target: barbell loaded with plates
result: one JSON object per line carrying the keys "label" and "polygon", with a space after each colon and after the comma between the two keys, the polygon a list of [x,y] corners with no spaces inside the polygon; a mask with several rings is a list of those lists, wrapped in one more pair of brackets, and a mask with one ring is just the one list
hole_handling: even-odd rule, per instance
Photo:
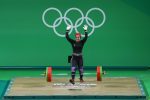
{"label": "barbell loaded with plates", "polygon": [[[66,73],[52,74],[52,67],[47,67],[45,72],[43,72],[45,73],[40,75],[47,77],[46,78],[47,82],[51,82],[53,77],[51,76],[67,76],[70,74]],[[96,72],[94,73],[84,73],[84,75],[85,77],[89,75],[96,75],[97,81],[102,81],[102,77],[105,73],[106,75],[106,72],[102,70],[102,66],[97,66],[96,68]]]}

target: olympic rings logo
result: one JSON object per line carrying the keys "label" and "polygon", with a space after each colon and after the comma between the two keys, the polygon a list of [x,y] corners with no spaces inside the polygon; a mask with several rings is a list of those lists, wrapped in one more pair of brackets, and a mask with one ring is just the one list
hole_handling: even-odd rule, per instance
{"label": "olympic rings logo", "polygon": [[[90,33],[89,32],[88,36],[92,35],[94,31],[96,28],[100,28],[105,22],[106,18],[105,14],[103,10],[99,8],[93,8],[89,9],[85,15],[83,13],[80,9],[76,8],[71,8],[67,10],[64,14],[64,16],[59,9],[52,7],[51,7],[47,9],[43,12],[42,16],[42,20],[44,24],[45,25],[50,28],[52,28],[55,34],[60,37],[65,37],[65,34],[61,34],[56,31],[56,27],[57,27],[62,23],[63,19],[66,25],[70,25],[72,26],[70,31],[69,32],[69,36],[73,30],[74,28],[76,32],[78,32],[77,28],[82,24],[84,20],[86,21],[87,25],[91,27],[92,29]],[[46,13],[48,13],[48,11],[52,11],[53,10],[55,11],[61,16],[57,18],[56,19],[52,25],[51,25],[46,22],[45,17]],[[91,18],[87,16],[93,11],[98,11],[102,14],[103,18],[102,22],[100,24],[96,25],[95,24]],[[72,22],[71,19],[67,17],[67,14],[71,11],[78,11],[81,15],[81,17],[77,19],[75,23]],[[80,35],[83,37],[84,37],[84,35]]]}

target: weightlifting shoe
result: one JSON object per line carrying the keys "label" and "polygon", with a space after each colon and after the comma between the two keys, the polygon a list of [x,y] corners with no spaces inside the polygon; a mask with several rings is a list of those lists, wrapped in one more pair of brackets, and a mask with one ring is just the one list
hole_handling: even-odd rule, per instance
{"label": "weightlifting shoe", "polygon": [[75,83],[74,79],[70,79],[69,82],[74,85]]}

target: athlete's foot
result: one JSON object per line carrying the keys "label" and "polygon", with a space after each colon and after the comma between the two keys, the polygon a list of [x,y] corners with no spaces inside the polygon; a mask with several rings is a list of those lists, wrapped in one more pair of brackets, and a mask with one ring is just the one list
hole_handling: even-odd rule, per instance
{"label": "athlete's foot", "polygon": [[81,83],[85,81],[84,80],[79,78]]}
{"label": "athlete's foot", "polygon": [[68,81],[74,85],[75,83],[76,82],[72,79],[71,79]]}

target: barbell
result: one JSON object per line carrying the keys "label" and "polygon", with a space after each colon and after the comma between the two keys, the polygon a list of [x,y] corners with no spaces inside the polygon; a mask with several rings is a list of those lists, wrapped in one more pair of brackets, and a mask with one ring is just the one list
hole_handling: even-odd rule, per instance
{"label": "barbell", "polygon": [[[46,81],[49,82],[53,81],[52,80],[52,77],[55,76],[66,76],[71,75],[67,73],[53,74],[52,71],[52,67],[47,67],[45,72],[43,73],[45,74],[41,74],[41,75],[46,77]],[[102,70],[102,66],[97,66],[96,68],[96,72],[94,73],[84,73],[84,76],[92,75],[96,75],[97,81],[102,81],[102,77],[105,73],[106,75],[106,72]]]}

